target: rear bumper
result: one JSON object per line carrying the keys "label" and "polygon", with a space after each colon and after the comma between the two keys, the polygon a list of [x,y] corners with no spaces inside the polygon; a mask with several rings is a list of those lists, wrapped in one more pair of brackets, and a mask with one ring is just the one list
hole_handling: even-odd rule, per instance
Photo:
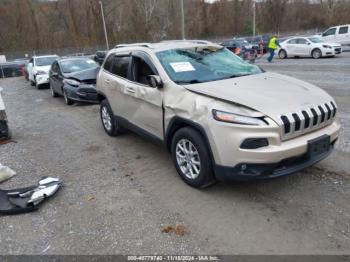
{"label": "rear bumper", "polygon": [[284,176],[295,173],[305,168],[315,164],[329,156],[333,151],[336,140],[334,140],[331,145],[329,150],[322,154],[310,158],[307,153],[297,157],[288,158],[281,161],[277,163],[267,164],[262,164],[242,163],[232,167],[219,166],[219,165],[214,166],[214,171],[217,179],[223,182],[234,181],[246,181],[262,179],[274,178]]}

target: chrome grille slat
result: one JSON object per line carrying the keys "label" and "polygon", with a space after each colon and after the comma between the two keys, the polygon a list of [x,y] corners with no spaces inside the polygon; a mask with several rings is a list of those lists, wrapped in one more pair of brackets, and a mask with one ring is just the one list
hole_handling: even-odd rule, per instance
{"label": "chrome grille slat", "polygon": [[294,112],[287,113],[280,116],[282,123],[281,129],[282,133],[282,140],[286,140],[292,138],[311,132],[327,125],[331,123],[335,119],[337,108],[333,101],[318,105],[317,105]]}

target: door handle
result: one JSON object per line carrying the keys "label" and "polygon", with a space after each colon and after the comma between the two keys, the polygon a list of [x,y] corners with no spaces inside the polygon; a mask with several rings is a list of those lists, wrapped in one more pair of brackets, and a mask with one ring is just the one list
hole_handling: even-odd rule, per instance
{"label": "door handle", "polygon": [[110,82],[110,80],[109,79],[105,79],[105,83],[109,84]]}
{"label": "door handle", "polygon": [[135,93],[135,89],[128,87],[126,87],[126,91],[130,93]]}

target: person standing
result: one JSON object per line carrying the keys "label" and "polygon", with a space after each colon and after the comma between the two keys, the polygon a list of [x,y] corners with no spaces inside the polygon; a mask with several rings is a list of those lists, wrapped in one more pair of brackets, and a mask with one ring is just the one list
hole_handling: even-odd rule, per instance
{"label": "person standing", "polygon": [[273,59],[275,54],[275,50],[279,47],[280,47],[280,46],[277,39],[276,35],[273,35],[269,41],[268,45],[268,49],[270,54],[268,58],[267,57],[268,62],[270,62],[271,63]]}

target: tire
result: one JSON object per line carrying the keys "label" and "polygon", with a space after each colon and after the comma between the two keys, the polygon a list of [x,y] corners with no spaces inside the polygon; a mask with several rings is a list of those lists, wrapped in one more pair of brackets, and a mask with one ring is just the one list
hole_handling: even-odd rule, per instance
{"label": "tire", "polygon": [[50,81],[49,84],[49,85],[51,96],[55,98],[59,96],[58,95],[53,89],[53,88]]}
{"label": "tire", "polygon": [[282,59],[286,59],[287,58],[287,54],[285,50],[283,50],[283,49],[279,51],[279,58]]}
{"label": "tire", "polygon": [[186,127],[178,130],[174,135],[172,141],[171,147],[172,157],[177,171],[180,176],[184,181],[186,183],[192,187],[199,188],[204,188],[210,186],[216,182],[213,171],[212,164],[208,148],[202,136],[199,132],[194,129],[190,127]]}
{"label": "tire", "polygon": [[314,49],[311,54],[314,59],[318,59],[322,57],[322,53],[320,49],[316,48],[318,49]]}
{"label": "tire", "polygon": [[41,87],[39,84],[35,83],[36,90],[37,88],[38,90],[42,88]]}
{"label": "tire", "polygon": [[101,102],[100,107],[100,116],[102,125],[106,133],[110,136],[114,137],[118,136],[123,133],[123,129],[119,122],[115,119],[114,114],[107,100],[106,99]]}
{"label": "tire", "polygon": [[35,86],[35,82],[31,81],[30,82],[31,86]]}
{"label": "tire", "polygon": [[71,105],[75,102],[72,100],[68,97],[66,92],[64,88],[62,91],[64,99],[66,105]]}

